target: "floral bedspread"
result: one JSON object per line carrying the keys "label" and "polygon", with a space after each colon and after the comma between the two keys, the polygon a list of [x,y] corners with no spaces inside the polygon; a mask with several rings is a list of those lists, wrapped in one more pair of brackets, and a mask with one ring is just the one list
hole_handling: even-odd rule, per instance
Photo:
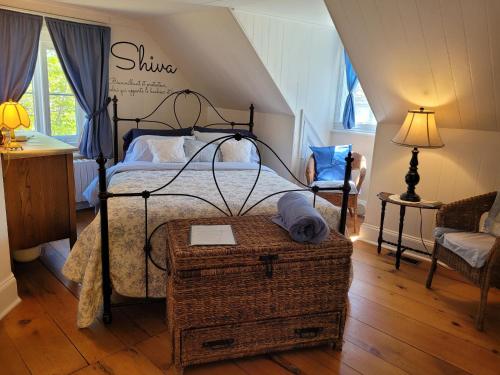
{"label": "floral bedspread", "polygon": [[[134,297],[145,297],[144,212],[144,198],[123,198],[117,197],[108,200],[110,247],[110,269],[113,291],[125,296]],[[92,324],[100,310],[102,303],[102,286],[100,252],[100,220],[98,215],[87,228],[82,231],[63,268],[63,274],[69,279],[81,284],[77,323],[78,327],[86,327]],[[202,201],[190,197],[150,197],[148,205],[148,228],[150,232],[159,224],[172,219],[200,217],[223,216],[221,212]],[[177,170],[133,170],[115,174],[109,184],[109,191],[114,193],[123,192],[137,192],[161,186],[176,174]],[[169,186],[162,191],[197,195],[209,200],[221,208],[226,208],[218,193],[210,170],[186,170]],[[237,213],[254,181],[257,170],[224,170],[216,172],[219,185],[232,211]],[[271,171],[263,171],[256,187],[246,207],[250,206],[270,193],[282,190],[298,188],[297,186]],[[149,297],[164,297],[166,286],[165,272],[158,269],[149,260]],[[318,196],[316,206],[331,228],[337,229],[341,210]],[[158,264],[165,266],[166,233],[163,226],[153,237],[153,257]],[[277,201],[281,195],[275,195],[256,207],[248,214],[275,214]],[[313,194],[304,192],[311,200]]]}

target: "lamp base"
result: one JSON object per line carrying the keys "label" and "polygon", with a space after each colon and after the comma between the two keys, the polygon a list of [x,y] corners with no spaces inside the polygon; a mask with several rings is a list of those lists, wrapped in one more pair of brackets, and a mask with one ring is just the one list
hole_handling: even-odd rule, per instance
{"label": "lamp base", "polygon": [[420,202],[421,199],[419,195],[415,193],[413,193],[405,192],[400,195],[400,199],[405,201],[416,202]]}
{"label": "lamp base", "polygon": [[420,177],[418,173],[418,154],[419,152],[417,147],[414,147],[412,151],[412,157],[410,161],[410,167],[408,172],[405,177],[405,181],[407,185],[407,191],[400,195],[400,199],[406,201],[414,202],[418,202],[421,200],[419,196],[415,191],[415,186],[419,183]]}

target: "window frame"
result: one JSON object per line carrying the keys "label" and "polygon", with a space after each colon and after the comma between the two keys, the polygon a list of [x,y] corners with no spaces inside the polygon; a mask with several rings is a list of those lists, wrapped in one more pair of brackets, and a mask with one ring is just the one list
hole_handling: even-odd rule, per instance
{"label": "window frame", "polygon": [[37,131],[60,140],[71,145],[78,146],[85,121],[85,114],[75,97],[76,105],[75,117],[77,133],[72,135],[52,135],[50,112],[50,96],[48,74],[47,51],[55,48],[52,41],[48,35],[47,30],[44,28],[41,35],[34,75],[32,81],[32,92],[35,123],[33,128]]}
{"label": "window frame", "polygon": [[359,86],[362,91],[368,105],[373,116],[375,123],[363,123],[357,122],[353,128],[349,129],[345,129],[342,121],[344,108],[348,93],[346,78],[346,69],[345,62],[342,58],[342,61],[339,65],[339,76],[338,85],[337,104],[335,112],[335,120],[333,126],[333,131],[340,131],[375,135],[378,123],[378,122],[368,101],[358,78],[355,84]]}

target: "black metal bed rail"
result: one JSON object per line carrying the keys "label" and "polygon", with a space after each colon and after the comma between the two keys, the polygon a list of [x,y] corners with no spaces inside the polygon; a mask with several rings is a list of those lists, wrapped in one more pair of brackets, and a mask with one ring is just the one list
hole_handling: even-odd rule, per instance
{"label": "black metal bed rail", "polygon": [[[111,307],[111,299],[112,289],[110,276],[108,204],[108,199],[119,198],[144,198],[144,234],[145,288],[146,300],[149,300],[149,261],[160,270],[168,272],[167,267],[162,267],[153,257],[152,237],[168,222],[161,223],[150,231],[148,227],[148,203],[151,198],[165,196],[175,196],[191,198],[200,200],[212,206],[226,216],[244,216],[264,201],[274,196],[292,191],[304,191],[313,193],[313,206],[315,206],[317,194],[322,191],[342,191],[343,195],[339,227],[339,232],[345,234],[347,215],[347,207],[353,159],[350,152],[346,158],[346,165],[343,186],[331,188],[323,188],[316,186],[307,186],[294,175],[275,151],[266,142],[238,133],[233,133],[217,138],[201,147],[184,165],[177,173],[162,185],[152,189],[134,192],[114,193],[108,191],[106,173],[106,160],[101,152],[96,160],[99,166],[99,189],[101,232],[101,251],[103,306],[103,321],[110,324],[112,320]],[[233,139],[237,141],[247,140],[255,146],[259,159],[257,174],[251,188],[237,212],[232,211],[219,185],[216,174],[215,162],[217,153],[223,144]],[[225,207],[221,207],[208,199],[196,195],[185,193],[161,192],[176,180],[196,157],[200,153],[211,144],[217,144],[212,160],[211,172],[218,193]],[[247,208],[248,202],[256,187],[262,171],[262,163],[259,145],[269,150],[278,160],[298,185],[296,189],[289,189],[270,193]],[[202,95],[189,90],[182,90],[168,95],[155,109],[152,113],[140,119],[137,123],[149,117],[169,98],[174,97],[174,113],[180,127],[175,107],[178,96],[183,94],[187,95],[192,94],[198,98],[201,112],[201,101],[200,97],[205,99],[212,107],[218,113],[211,103]],[[115,142],[117,142],[116,134],[118,121],[130,121],[130,119],[120,119],[117,115],[117,101],[115,96],[113,100],[113,120],[115,124]],[[250,108],[250,121],[246,124],[240,124],[228,121],[221,116],[227,125],[244,125],[253,130],[253,104]],[[196,122],[198,122],[200,115],[198,115]],[[117,143],[115,149],[117,152]]]}

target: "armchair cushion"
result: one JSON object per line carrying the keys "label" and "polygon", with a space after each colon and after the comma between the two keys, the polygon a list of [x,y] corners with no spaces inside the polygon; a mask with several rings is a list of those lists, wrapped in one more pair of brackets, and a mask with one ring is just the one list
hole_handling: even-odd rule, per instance
{"label": "armchair cushion", "polygon": [[492,249],[496,239],[494,236],[486,233],[462,232],[449,228],[436,228],[434,232],[435,238],[438,243],[458,255],[474,268],[480,268],[484,266]]}
{"label": "armchair cushion", "polygon": [[[342,187],[344,182],[343,180],[334,180],[330,181],[315,181],[310,185],[313,186],[317,186],[321,188],[335,188]],[[354,194],[354,195],[358,193],[355,182],[351,180],[349,182],[351,190],[350,190],[349,194]],[[332,191],[333,192],[337,192],[340,194],[343,192],[340,190]]]}
{"label": "armchair cushion", "polygon": [[346,162],[345,159],[350,151],[352,151],[352,145],[342,145],[338,146],[316,147],[311,146],[310,148],[313,153],[315,162],[315,181],[328,181],[343,180],[344,178]]}
{"label": "armchair cushion", "polygon": [[494,236],[500,237],[500,192],[497,193],[495,200],[490,210],[484,226],[485,232],[486,232]]}

